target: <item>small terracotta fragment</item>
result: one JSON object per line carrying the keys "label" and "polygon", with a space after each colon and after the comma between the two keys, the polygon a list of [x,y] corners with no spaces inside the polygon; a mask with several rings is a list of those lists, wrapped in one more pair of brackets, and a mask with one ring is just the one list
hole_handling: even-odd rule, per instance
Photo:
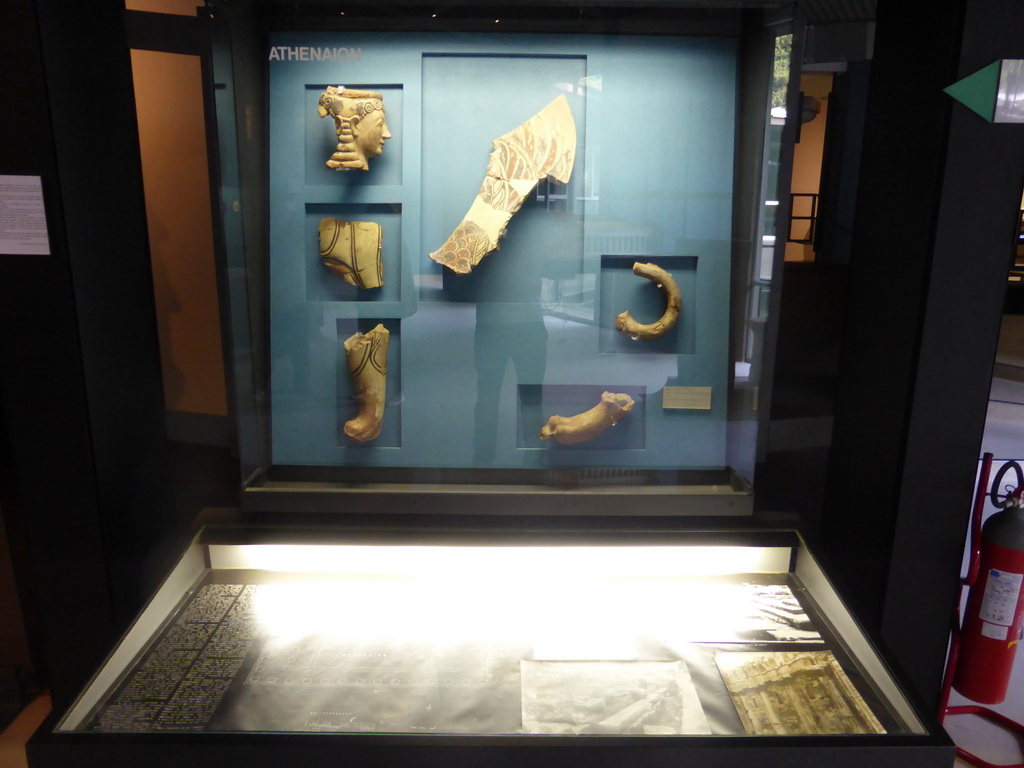
{"label": "small terracotta fragment", "polygon": [[321,118],[330,115],[335,119],[336,134],[339,140],[336,150],[326,163],[326,167],[336,170],[368,170],[368,158],[382,156],[385,140],[390,139],[391,135],[386,122],[382,93],[329,86],[320,96],[318,104],[318,113]]}
{"label": "small terracotta fragment", "polygon": [[380,434],[386,401],[387,354],[390,333],[381,323],[365,334],[356,333],[344,342],[347,366],[361,402],[359,414],[344,424],[344,434],[357,441],[368,441],[376,438]]}
{"label": "small terracotta fragment", "polygon": [[381,257],[382,235],[381,226],[374,222],[351,222],[334,218],[325,218],[320,221],[318,229],[321,262],[330,270],[341,277],[345,282],[363,288],[376,288],[383,286],[383,275]]}
{"label": "small terracotta fragment", "polygon": [[623,418],[633,407],[634,401],[628,394],[604,392],[598,405],[587,411],[571,417],[552,416],[541,430],[540,440],[552,439],[561,444],[576,444],[594,439]]}
{"label": "small terracotta fragment", "polygon": [[623,312],[618,315],[615,322],[618,329],[636,339],[651,339],[661,337],[677,323],[681,307],[681,295],[678,286],[670,273],[655,264],[635,262],[633,266],[633,274],[649,279],[663,289],[667,298],[667,306],[661,318],[651,324],[641,324],[634,320],[628,311]]}

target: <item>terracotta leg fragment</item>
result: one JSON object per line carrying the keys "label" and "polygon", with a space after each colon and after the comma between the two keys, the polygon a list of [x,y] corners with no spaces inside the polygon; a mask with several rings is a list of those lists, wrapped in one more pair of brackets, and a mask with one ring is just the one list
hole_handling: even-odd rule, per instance
{"label": "terracotta leg fragment", "polygon": [[541,430],[540,439],[545,440],[551,438],[561,444],[573,444],[588,441],[598,436],[619,421],[633,408],[634,402],[628,394],[604,392],[598,405],[587,411],[572,417],[552,416]]}
{"label": "terracotta leg fragment", "polygon": [[364,334],[356,333],[344,342],[347,365],[361,403],[359,414],[344,424],[344,434],[357,441],[374,440],[380,434],[386,400],[387,353],[390,333],[383,325],[378,324],[375,328]]}
{"label": "terracotta leg fragment", "polygon": [[647,278],[664,290],[667,300],[667,306],[661,318],[653,323],[641,324],[634,320],[628,311],[623,312],[616,317],[616,328],[634,338],[651,339],[660,337],[674,326],[678,320],[681,307],[681,296],[679,288],[669,272],[654,264],[636,262],[633,266],[633,274]]}

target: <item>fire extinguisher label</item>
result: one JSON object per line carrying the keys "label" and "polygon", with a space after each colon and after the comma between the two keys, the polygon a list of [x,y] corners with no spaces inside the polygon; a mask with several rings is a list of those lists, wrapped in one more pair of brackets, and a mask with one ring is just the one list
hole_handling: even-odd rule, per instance
{"label": "fire extinguisher label", "polygon": [[979,615],[983,621],[1008,627],[1013,624],[1016,610],[1018,597],[1020,593],[1024,575],[991,569],[988,574],[983,600]]}
{"label": "fire extinguisher label", "polygon": [[1005,640],[1007,637],[1009,627],[984,622],[983,621],[980,634],[985,637],[997,640]]}

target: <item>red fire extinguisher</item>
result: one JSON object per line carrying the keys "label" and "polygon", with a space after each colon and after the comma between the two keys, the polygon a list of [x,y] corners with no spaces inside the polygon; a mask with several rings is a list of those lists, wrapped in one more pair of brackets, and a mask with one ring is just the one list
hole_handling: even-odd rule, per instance
{"label": "red fire extinguisher", "polygon": [[[1024,479],[1017,462],[1008,462],[997,474],[990,493],[993,502],[1004,508],[990,517],[982,528],[977,577],[970,590],[967,607],[961,630],[961,645],[953,686],[961,694],[979,703],[997,704],[1005,700],[1016,651],[1021,640],[1024,621]],[[1006,472],[1011,469],[1017,474],[1016,483],[1009,487],[1001,485]]]}

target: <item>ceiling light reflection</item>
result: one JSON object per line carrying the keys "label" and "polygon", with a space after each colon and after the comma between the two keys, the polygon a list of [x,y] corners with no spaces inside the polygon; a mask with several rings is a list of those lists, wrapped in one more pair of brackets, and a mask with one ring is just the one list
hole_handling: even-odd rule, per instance
{"label": "ceiling light reflection", "polygon": [[733,573],[788,572],[791,548],[785,547],[691,546],[531,546],[509,547],[470,546],[299,545],[211,545],[208,549],[212,568],[244,568],[297,573],[346,574],[475,579],[521,578],[532,575],[548,579],[570,579],[582,576],[620,576],[636,578],[724,575]]}

